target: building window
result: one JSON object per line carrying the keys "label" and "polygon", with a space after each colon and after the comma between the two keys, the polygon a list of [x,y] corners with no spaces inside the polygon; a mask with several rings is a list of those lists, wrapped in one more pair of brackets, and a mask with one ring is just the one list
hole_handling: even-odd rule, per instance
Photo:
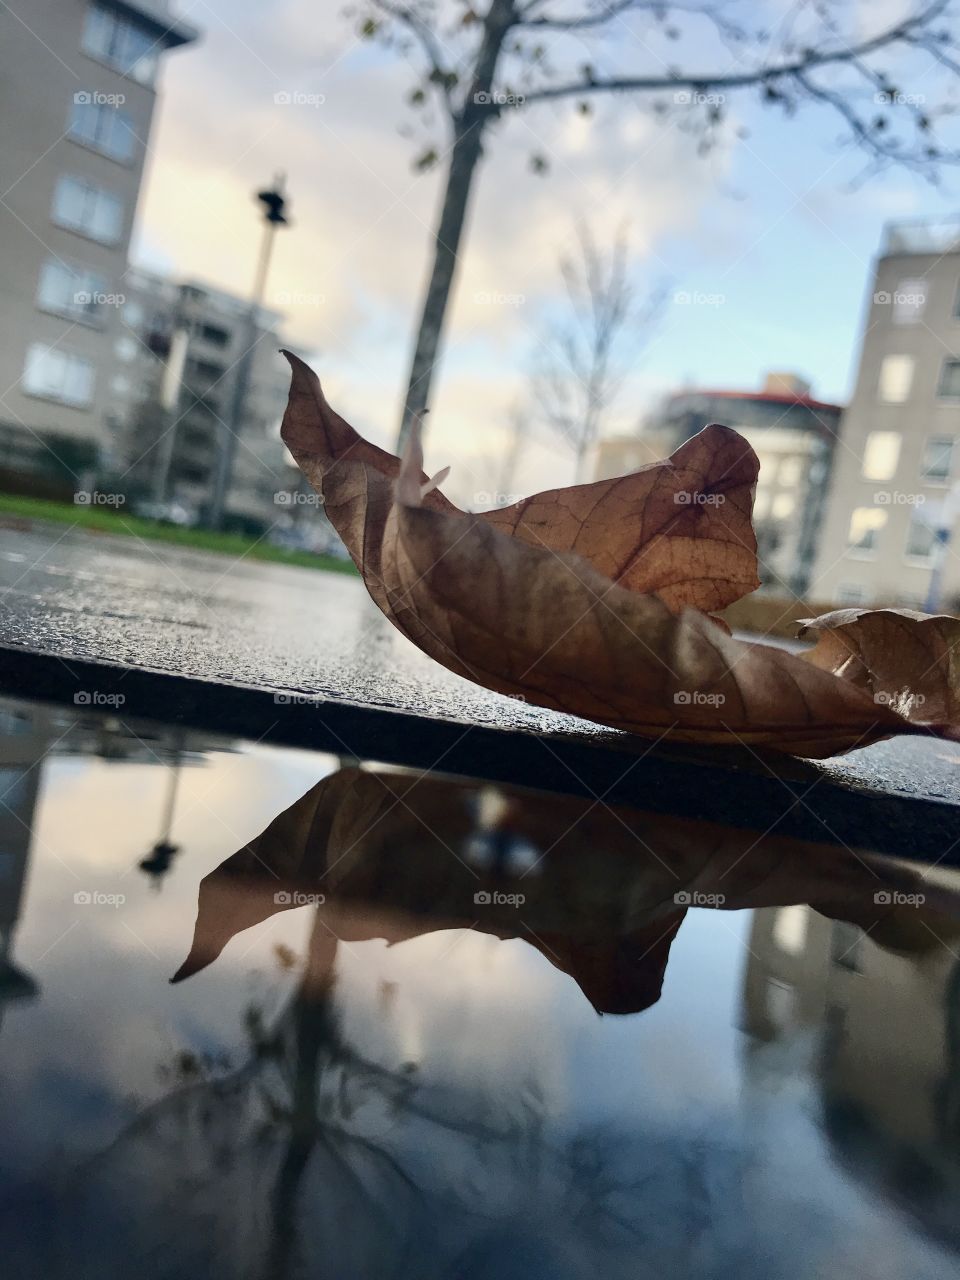
{"label": "building window", "polygon": [[918,517],[916,510],[912,514],[908,530],[905,555],[911,559],[929,561],[933,554],[936,541],[936,530]]}
{"label": "building window", "polygon": [[902,280],[897,286],[893,296],[893,323],[900,325],[918,323],[923,315],[927,298],[928,283],[924,278]]}
{"label": "building window", "polygon": [[909,396],[913,379],[914,361],[910,355],[887,355],[881,363],[878,391],[880,400],[886,403],[904,403]]}
{"label": "building window", "polygon": [[839,606],[855,606],[864,604],[867,600],[867,592],[865,587],[858,583],[839,583],[835,592],[835,603]]}
{"label": "building window", "polygon": [[951,472],[954,443],[954,437],[936,436],[926,439],[921,465],[921,478],[927,481],[944,483],[948,481]]}
{"label": "building window", "polygon": [[82,42],[83,52],[145,85],[153,85],[158,62],[160,43],[148,30],[114,9],[92,4],[88,10]]}
{"label": "building window", "polygon": [[106,282],[103,277],[84,268],[71,266],[55,259],[44,263],[40,273],[37,301],[39,308],[52,313],[95,323],[101,310],[106,292]]}
{"label": "building window", "polygon": [[798,457],[790,457],[781,461],[777,472],[778,483],[784,488],[792,488],[798,485],[801,479],[803,468],[802,460]]}
{"label": "building window", "polygon": [[785,492],[780,492],[775,495],[772,505],[772,514],[775,520],[786,520],[793,514],[796,504],[796,500],[793,494]]}
{"label": "building window", "polygon": [[773,940],[781,951],[793,956],[802,955],[806,948],[809,920],[809,907],[797,904],[778,908],[775,915],[772,933]]}
{"label": "building window", "polygon": [[951,358],[945,360],[942,367],[938,395],[942,398],[960,398],[960,359]]}
{"label": "building window", "polygon": [[230,333],[221,327],[208,324],[201,324],[198,333],[199,338],[211,345],[222,348],[227,346],[230,341]]}
{"label": "building window", "polygon": [[872,507],[856,508],[851,516],[848,540],[848,550],[863,554],[873,554],[877,548],[879,531],[886,525],[888,514],[885,510]]}
{"label": "building window", "polygon": [[57,225],[78,232],[102,243],[112,245],[118,243],[122,236],[123,214],[123,203],[118,197],[81,179],[70,176],[63,176],[58,181],[54,196],[52,218]]}
{"label": "building window", "polygon": [[129,162],[133,158],[135,137],[130,116],[120,109],[106,104],[82,100],[89,95],[79,94],[73,104],[68,131],[69,136],[108,157],[122,163]]}
{"label": "building window", "polygon": [[900,433],[888,431],[874,431],[867,436],[863,457],[862,474],[863,478],[874,481],[889,481],[895,476],[899,460],[902,440]]}
{"label": "building window", "polygon": [[91,403],[94,381],[94,367],[91,361],[79,356],[41,344],[32,344],[27,353],[22,386],[25,393],[76,407],[86,407]]}

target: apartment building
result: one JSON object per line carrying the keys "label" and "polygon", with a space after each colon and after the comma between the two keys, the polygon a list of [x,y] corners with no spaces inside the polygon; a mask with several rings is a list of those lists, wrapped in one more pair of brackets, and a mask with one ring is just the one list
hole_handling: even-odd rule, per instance
{"label": "apartment building", "polygon": [[960,559],[955,548],[938,553],[938,529],[944,524],[956,533],[960,476],[957,443],[960,436],[960,217],[947,221],[898,223],[887,226],[871,283],[855,390],[843,422],[815,574],[817,598],[840,605],[897,603],[923,607],[938,558],[942,553],[942,579],[938,593],[944,607],[955,609],[960,601]]}
{"label": "apartment building", "polygon": [[112,384],[115,343],[121,338],[120,303],[124,295],[128,251],[156,99],[156,77],[163,54],[196,39],[197,30],[174,15],[163,0],[33,0],[21,17],[0,5],[0,118],[4,125],[0,155],[0,476],[5,482],[32,475],[38,490],[74,489],[83,468],[94,468],[111,449],[110,421],[116,417]]}
{"label": "apartment building", "polygon": [[216,465],[227,431],[235,429],[234,416],[245,351],[252,346],[225,512],[226,524],[259,534],[287,513],[275,495],[297,485],[298,475],[278,433],[289,390],[289,370],[278,349],[287,345],[277,332],[283,316],[263,307],[251,318],[249,302],[197,281],[180,282],[137,268],[130,268],[120,316],[122,331],[117,341],[118,371],[114,379],[114,407],[120,422],[118,472],[135,493],[183,507],[188,514],[202,519],[212,496]]}
{"label": "apartment building", "polygon": [[761,460],[754,506],[761,580],[766,591],[805,596],[809,590],[823,514],[826,485],[833,458],[842,407],[812,398],[810,385],[793,373],[769,373],[762,388],[756,391],[687,389],[669,397],[635,437],[600,442],[597,457],[596,479],[622,474],[669,454],[681,443],[714,422],[733,427],[747,439]]}

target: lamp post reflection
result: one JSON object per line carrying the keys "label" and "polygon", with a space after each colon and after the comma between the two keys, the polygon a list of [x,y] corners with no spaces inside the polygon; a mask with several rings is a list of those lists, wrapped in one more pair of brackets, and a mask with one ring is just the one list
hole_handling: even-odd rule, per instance
{"label": "lamp post reflection", "polygon": [[163,879],[170,869],[174,859],[181,848],[171,840],[175,806],[179,787],[183,757],[183,730],[176,730],[172,747],[173,758],[168,766],[168,782],[162,814],[160,834],[150,853],[139,862],[139,867],[150,879],[153,887],[159,891]]}

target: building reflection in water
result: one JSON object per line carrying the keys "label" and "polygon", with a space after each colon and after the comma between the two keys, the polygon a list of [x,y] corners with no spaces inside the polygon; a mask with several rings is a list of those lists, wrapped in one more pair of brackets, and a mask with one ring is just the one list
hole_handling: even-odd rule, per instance
{"label": "building reflection in water", "polygon": [[[742,1002],[742,1027],[748,1036],[742,1057],[748,1094],[767,1094],[790,1081],[810,1079],[812,1103],[835,1158],[870,1189],[905,1212],[934,1237],[960,1250],[960,946],[950,937],[911,955],[877,946],[868,933],[845,922],[826,919],[803,905],[755,911],[749,941]],[[960,892],[960,871],[939,868],[929,873],[933,883]]]}

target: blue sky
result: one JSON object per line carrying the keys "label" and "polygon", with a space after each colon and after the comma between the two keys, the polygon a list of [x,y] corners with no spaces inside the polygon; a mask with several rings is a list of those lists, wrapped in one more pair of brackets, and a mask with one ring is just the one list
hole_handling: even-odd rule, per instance
{"label": "blue sky", "polygon": [[[860,167],[857,157],[834,143],[837,128],[820,112],[811,112],[786,125],[774,112],[750,111],[752,137],[735,150],[729,185],[740,198],[720,194],[696,237],[687,236],[662,251],[683,285],[726,295],[720,322],[699,308],[672,330],[657,352],[657,368],[710,385],[755,385],[764,368],[793,368],[811,378],[821,398],[842,400],[852,389],[862,323],[873,265],[885,222],[899,218],[930,217],[957,212],[958,179],[948,174],[940,190],[909,174],[892,172],[853,189],[849,183]],[[714,216],[724,226],[714,242],[710,224]]]}

